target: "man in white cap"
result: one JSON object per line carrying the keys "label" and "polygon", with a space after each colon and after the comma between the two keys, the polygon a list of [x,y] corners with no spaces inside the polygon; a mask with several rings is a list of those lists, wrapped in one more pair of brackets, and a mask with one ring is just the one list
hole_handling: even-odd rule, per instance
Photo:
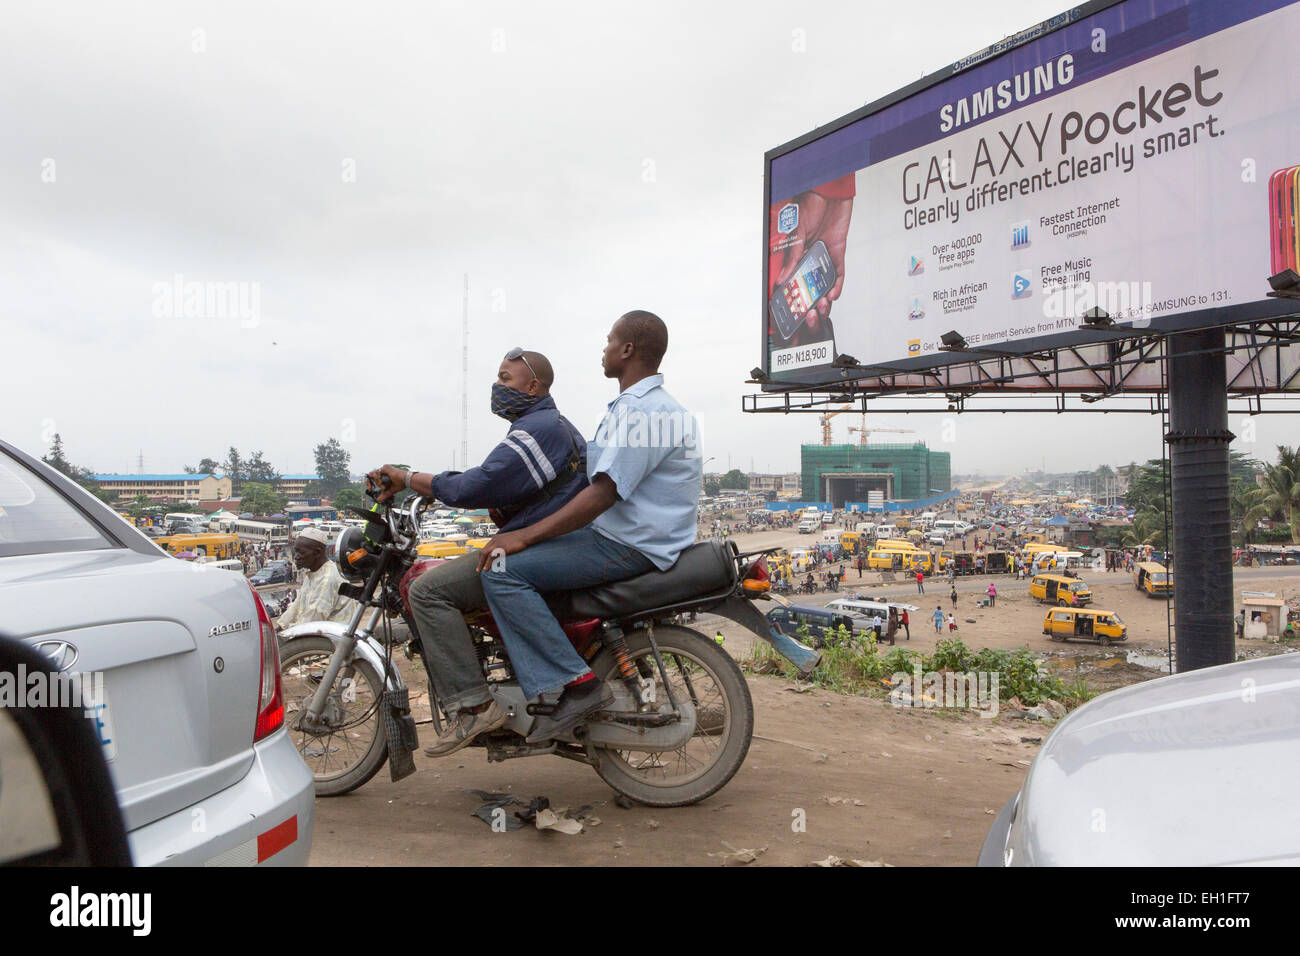
{"label": "man in white cap", "polygon": [[356,601],[339,595],[338,589],[343,579],[335,564],[327,559],[328,535],[314,526],[301,532],[295,537],[292,549],[295,563],[304,572],[301,586],[294,601],[276,621],[277,628],[282,630],[297,624],[319,621],[348,622],[356,607]]}

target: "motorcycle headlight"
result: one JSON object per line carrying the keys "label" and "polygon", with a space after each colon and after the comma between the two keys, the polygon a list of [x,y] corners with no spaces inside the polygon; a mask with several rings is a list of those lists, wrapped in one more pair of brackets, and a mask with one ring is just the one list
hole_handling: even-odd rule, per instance
{"label": "motorcycle headlight", "polygon": [[344,578],[354,582],[364,580],[374,568],[377,558],[373,545],[367,540],[363,527],[349,526],[340,534],[336,544],[336,562]]}

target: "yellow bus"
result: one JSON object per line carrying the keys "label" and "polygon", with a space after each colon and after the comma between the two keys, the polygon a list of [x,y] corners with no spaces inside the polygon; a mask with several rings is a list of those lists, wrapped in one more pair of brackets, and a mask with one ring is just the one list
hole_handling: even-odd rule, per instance
{"label": "yellow bus", "polygon": [[421,542],[418,547],[417,552],[419,557],[428,558],[449,558],[459,556],[469,552],[464,542],[455,542],[437,539]]}
{"label": "yellow bus", "polygon": [[1035,541],[1024,544],[1021,549],[1022,554],[1031,555],[1035,552],[1065,550],[1062,546],[1044,542]]}
{"label": "yellow bus", "polygon": [[1140,562],[1134,568],[1134,587],[1149,597],[1172,597],[1173,587],[1172,576],[1163,565],[1157,562]]}
{"label": "yellow bus", "polygon": [[1067,641],[1073,639],[1096,640],[1105,647],[1113,641],[1123,641],[1127,639],[1127,627],[1115,612],[1101,609],[1071,608],[1057,608],[1048,611],[1043,623],[1043,632],[1054,641]]}
{"label": "yellow bus", "polygon": [[895,550],[914,551],[918,550],[916,544],[910,540],[894,538],[888,538],[886,539],[881,539],[875,542],[876,549],[883,550]]}
{"label": "yellow bus", "polygon": [[913,549],[885,548],[887,549],[874,549],[868,553],[868,568],[875,570],[889,570],[904,571],[909,569],[912,561],[917,552]]}
{"label": "yellow bus", "polygon": [[1064,606],[1082,606],[1090,603],[1092,595],[1086,584],[1077,579],[1055,574],[1039,574],[1032,578],[1030,586],[1030,598],[1046,603]]}
{"label": "yellow bus", "polygon": [[198,556],[221,560],[234,559],[239,554],[240,540],[237,535],[229,534],[210,533],[208,534],[177,534],[154,539],[154,543],[173,555],[188,551]]}

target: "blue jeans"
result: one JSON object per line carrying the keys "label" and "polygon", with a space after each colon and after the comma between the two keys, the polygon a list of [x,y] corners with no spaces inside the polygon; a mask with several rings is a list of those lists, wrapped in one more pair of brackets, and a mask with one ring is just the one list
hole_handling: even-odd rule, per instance
{"label": "blue jeans", "polygon": [[589,670],[568,639],[539,592],[571,591],[628,578],[654,569],[652,561],[641,552],[607,538],[588,526],[505,557],[496,571],[490,566],[480,574],[483,592],[504,640],[513,668],[526,699],[559,690]]}

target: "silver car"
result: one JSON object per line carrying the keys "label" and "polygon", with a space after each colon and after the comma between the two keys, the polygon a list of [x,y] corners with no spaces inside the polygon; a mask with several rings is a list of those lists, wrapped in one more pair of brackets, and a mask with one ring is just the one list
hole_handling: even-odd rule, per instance
{"label": "silver car", "polygon": [[1295,794],[1300,786],[1300,654],[1290,653],[1178,674],[1109,692],[1066,716],[1043,744],[1019,793],[1000,812],[980,853],[980,865],[1152,866],[1265,865],[1300,863],[1300,819],[1294,811]]}
{"label": "silver car", "polygon": [[305,865],[311,847],[314,803],[313,777],[285,732],[276,636],[261,604],[242,574],[171,558],[101,502],[49,467],[0,441],[0,631],[26,641],[53,658],[61,670],[82,674],[126,826],[135,865]]}

